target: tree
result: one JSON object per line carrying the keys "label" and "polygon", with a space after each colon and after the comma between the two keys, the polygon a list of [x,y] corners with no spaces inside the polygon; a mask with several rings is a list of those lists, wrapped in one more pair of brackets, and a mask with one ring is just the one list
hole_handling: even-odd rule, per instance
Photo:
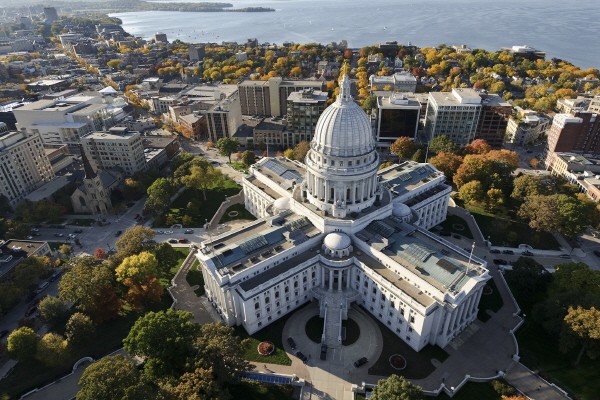
{"label": "tree", "polygon": [[256,156],[254,152],[249,150],[247,150],[242,153],[241,160],[244,165],[248,167],[256,162],[255,161]]}
{"label": "tree", "polygon": [[295,160],[304,162],[304,160],[307,154],[310,149],[310,143],[307,141],[301,141],[295,146],[294,151],[294,158]]}
{"label": "tree", "polygon": [[63,276],[59,283],[59,297],[66,302],[74,303],[77,309],[87,314],[97,323],[116,317],[121,307],[121,303],[117,296],[113,285],[114,277],[114,273],[108,265],[102,263],[90,256],[85,257],[79,257],[71,261],[71,266]]}
{"label": "tree", "polygon": [[176,250],[168,243],[164,242],[157,244],[153,251],[158,263],[158,273],[157,277],[166,279],[170,277],[170,270],[178,264],[180,259],[181,253]]}
{"label": "tree", "polygon": [[502,190],[495,188],[490,188],[486,193],[487,198],[486,199],[486,208],[489,210],[494,211],[498,209],[504,202],[504,195]]}
{"label": "tree", "polygon": [[38,283],[42,278],[48,274],[48,268],[49,260],[44,257],[32,256],[33,257],[28,257],[22,261],[16,266],[13,275],[14,284],[20,288],[27,289]]}
{"label": "tree", "polygon": [[432,154],[437,154],[441,152],[453,153],[457,153],[458,149],[454,142],[447,136],[443,135],[441,136],[437,136],[433,138],[429,141],[429,152],[434,153]]}
{"label": "tree", "polygon": [[366,97],[363,101],[362,105],[364,110],[368,112],[377,107],[377,97],[373,95],[371,95]]}
{"label": "tree", "polygon": [[215,168],[210,165],[204,166],[193,166],[190,170],[190,174],[181,178],[182,183],[189,188],[199,189],[203,191],[204,200],[207,200],[206,190],[217,186],[223,182],[225,178],[220,170]]}
{"label": "tree", "polygon": [[132,355],[136,355],[146,357],[145,372],[149,377],[158,378],[169,376],[177,376],[183,372],[188,358],[194,353],[193,345],[200,332],[198,325],[193,322],[193,315],[189,312],[169,310],[148,313],[138,319],[123,342],[125,350]]}
{"label": "tree", "polygon": [[143,208],[148,211],[157,215],[164,213],[170,204],[170,199],[174,192],[174,186],[172,180],[168,178],[158,178],[148,187],[147,192],[148,197]]}
{"label": "tree", "polygon": [[516,177],[513,181],[513,190],[511,196],[514,199],[520,201],[524,201],[526,197],[535,195],[546,194],[545,187],[541,180],[538,176],[528,175],[523,175]]}
{"label": "tree", "polygon": [[82,347],[92,341],[95,330],[95,326],[90,317],[82,313],[76,312],[70,317],[65,326],[65,334],[69,344],[75,347]]}
{"label": "tree", "polygon": [[213,369],[196,368],[194,371],[184,373],[175,384],[163,384],[162,389],[171,395],[176,400],[219,400],[224,398],[223,392],[213,377]]}
{"label": "tree", "polygon": [[474,180],[467,183],[460,187],[459,192],[459,197],[466,203],[478,203],[484,200],[485,193],[483,189],[480,181]]}
{"label": "tree", "polygon": [[488,157],[492,152],[482,155],[467,155],[453,177],[453,181],[458,188],[471,181],[476,180],[480,181],[484,192],[492,188],[501,189],[506,195],[512,188],[512,182],[511,173],[514,171],[515,167],[504,160]]}
{"label": "tree", "polygon": [[408,158],[414,153],[415,149],[415,145],[414,141],[407,137],[403,136],[395,140],[390,146],[390,152],[395,155],[401,158]]}
{"label": "tree", "polygon": [[44,335],[39,341],[37,345],[37,352],[36,357],[45,364],[49,366],[60,366],[69,361],[69,352],[66,340],[61,335],[51,332]]}
{"label": "tree", "polygon": [[456,172],[462,163],[463,159],[461,156],[453,153],[441,152],[432,157],[428,161],[438,169],[443,172],[446,177],[450,180],[452,180]]}
{"label": "tree", "polygon": [[229,162],[231,162],[231,154],[237,152],[240,146],[239,140],[225,137],[227,138],[220,138],[217,142],[216,146],[220,154],[229,158]]}
{"label": "tree", "polygon": [[465,155],[466,154],[483,154],[487,153],[492,150],[491,146],[483,139],[475,139],[464,148]]}
{"label": "tree", "polygon": [[108,254],[104,248],[96,248],[95,252],[94,253],[94,257],[99,260],[103,260],[107,258],[108,256]]}
{"label": "tree", "polygon": [[133,361],[122,355],[106,356],[85,369],[79,381],[80,389],[76,397],[77,400],[105,400],[124,399],[128,400],[148,398],[155,398],[149,387],[142,382],[139,371]]}
{"label": "tree", "polygon": [[214,380],[222,386],[228,383],[236,380],[241,372],[248,370],[249,365],[244,359],[244,348],[242,340],[235,334],[233,328],[220,323],[203,324],[200,329],[200,333],[195,342],[196,352],[195,366],[205,369],[213,368]]}
{"label": "tree", "polygon": [[289,159],[294,159],[294,150],[292,149],[287,149],[283,152],[283,156]]}
{"label": "tree", "polygon": [[43,320],[46,322],[54,325],[62,321],[66,318],[67,312],[66,304],[60,298],[52,296],[47,296],[41,300],[38,307],[39,307],[40,314]]}
{"label": "tree", "polygon": [[418,148],[411,157],[411,160],[417,162],[421,163],[425,161],[425,156],[422,148]]}
{"label": "tree", "polygon": [[379,380],[377,386],[372,390],[371,399],[376,400],[420,400],[423,398],[422,394],[422,390],[420,387],[413,384],[403,377],[394,374],[388,378]]}
{"label": "tree", "polygon": [[107,62],[107,66],[112,69],[117,69],[121,66],[124,61],[119,59],[112,59],[114,60],[110,60]]}
{"label": "tree", "polygon": [[64,256],[69,256],[72,252],[72,248],[70,245],[66,244],[62,244],[59,248],[59,252]]}
{"label": "tree", "polygon": [[117,281],[121,282],[128,288],[127,301],[134,309],[139,309],[149,303],[155,303],[159,302],[163,292],[163,289],[156,277],[159,273],[158,266],[158,262],[154,254],[149,252],[142,252],[138,254],[126,257],[115,270]]}
{"label": "tree", "polygon": [[593,307],[588,309],[578,306],[576,307],[569,307],[567,314],[564,319],[569,333],[575,337],[581,346],[581,348],[574,365],[578,366],[584,353],[587,352],[589,357],[593,359],[600,355],[600,310]]}
{"label": "tree", "polygon": [[150,248],[154,247],[154,240],[155,232],[151,229],[147,227],[139,225],[135,225],[124,232],[116,242],[115,246],[116,246],[119,258],[124,258],[133,255]]}
{"label": "tree", "polygon": [[22,327],[13,331],[7,338],[7,349],[10,357],[19,361],[24,361],[32,359],[35,355],[37,350],[37,344],[41,338],[29,327]]}

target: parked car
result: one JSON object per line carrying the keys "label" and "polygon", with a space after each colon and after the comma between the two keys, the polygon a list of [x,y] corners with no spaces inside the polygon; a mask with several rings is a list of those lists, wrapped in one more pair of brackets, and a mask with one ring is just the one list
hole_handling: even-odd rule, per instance
{"label": "parked car", "polygon": [[38,294],[45,290],[49,285],[49,282],[47,281],[42,283],[34,290],[35,295],[36,294]]}
{"label": "parked car", "polygon": [[442,231],[438,234],[441,236],[451,236],[451,233],[447,231]]}
{"label": "parked car", "polygon": [[494,264],[501,265],[506,265],[509,263],[505,260],[501,259],[493,259]]}
{"label": "parked car", "polygon": [[28,240],[32,240],[33,238],[33,236],[29,235],[30,236],[26,236],[27,241]]}
{"label": "parked car", "polygon": [[193,234],[194,232],[194,230],[192,229],[185,229],[184,232],[186,234]]}
{"label": "parked car", "polygon": [[502,250],[502,254],[504,254],[513,255],[514,253],[514,251],[512,250]]}
{"label": "parked car", "polygon": [[55,233],[54,236],[57,237],[64,237],[64,234],[60,233]]}
{"label": "parked car", "polygon": [[535,255],[530,251],[526,250],[522,252],[522,255],[527,256],[531,256]]}
{"label": "parked car", "polygon": [[288,336],[287,341],[288,344],[292,350],[296,350],[296,344],[293,338]]}
{"label": "parked car", "polygon": [[308,359],[302,352],[298,351],[296,354],[296,355],[302,362],[306,363]]}
{"label": "parked car", "polygon": [[188,243],[189,241],[188,239],[184,238],[179,238],[178,241],[180,243]]}
{"label": "parked car", "polygon": [[368,361],[369,360],[365,357],[362,357],[354,362],[354,366],[357,368],[358,368],[367,363]]}
{"label": "parked car", "polygon": [[73,233],[78,234],[83,233],[83,230],[81,229],[77,229],[73,231],[75,232]]}
{"label": "parked car", "polygon": [[321,346],[320,359],[322,360],[326,360],[327,352],[328,348],[326,344],[322,344]]}
{"label": "parked car", "polygon": [[119,230],[115,233],[115,237],[119,237],[122,233],[122,232],[123,231]]}
{"label": "parked car", "polygon": [[62,270],[57,270],[57,271],[53,273],[51,277],[49,279],[50,282],[56,281],[61,275],[62,274]]}
{"label": "parked car", "polygon": [[558,256],[561,258],[571,258],[571,257],[570,255],[565,253],[566,254],[562,254]]}
{"label": "parked car", "polygon": [[75,239],[77,235],[73,233],[66,235],[71,239]]}
{"label": "parked car", "polygon": [[491,249],[489,252],[493,254],[500,254],[501,252],[500,250],[496,249]]}
{"label": "parked car", "polygon": [[37,306],[33,306],[35,307],[31,307],[26,311],[25,316],[26,317],[31,317],[37,310]]}
{"label": "parked car", "polygon": [[169,240],[168,238],[168,243],[174,244],[178,243],[178,240],[174,238],[170,238]]}
{"label": "parked car", "polygon": [[39,233],[39,229],[37,228],[31,228],[31,232],[37,233],[38,231]]}

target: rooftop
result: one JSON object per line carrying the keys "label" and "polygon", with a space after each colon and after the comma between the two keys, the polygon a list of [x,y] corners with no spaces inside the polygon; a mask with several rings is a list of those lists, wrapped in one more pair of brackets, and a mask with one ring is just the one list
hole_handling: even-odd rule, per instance
{"label": "rooftop", "polygon": [[425,184],[430,181],[443,175],[443,173],[428,163],[419,163],[411,161],[407,161],[400,164],[396,164],[380,171],[378,174],[383,185],[392,191],[393,194],[399,196],[409,192]]}
{"label": "rooftop", "polygon": [[261,159],[258,163],[254,164],[252,168],[266,176],[273,181],[279,186],[286,190],[291,190],[294,184],[298,184],[303,181],[305,174],[305,168],[300,164],[283,157],[273,158],[270,157]]}

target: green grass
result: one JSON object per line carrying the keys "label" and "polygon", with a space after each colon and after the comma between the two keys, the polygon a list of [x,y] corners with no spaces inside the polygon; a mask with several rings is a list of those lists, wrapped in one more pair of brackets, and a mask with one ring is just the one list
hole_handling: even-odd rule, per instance
{"label": "green grass", "polygon": [[228,388],[233,399],[256,400],[291,400],[299,398],[294,395],[295,388],[290,385],[269,385],[251,381],[243,380],[237,385],[230,385]]}
{"label": "green grass", "polygon": [[199,265],[199,261],[197,259],[189,270],[187,276],[186,274],[186,279],[187,283],[191,286],[199,285],[199,287],[194,291],[197,296],[201,296],[205,293],[203,276],[201,271],[198,269]]}
{"label": "green grass", "polygon": [[506,216],[502,215],[492,215],[477,207],[468,205],[467,208],[475,218],[485,239],[489,238],[494,245],[515,247],[520,244],[530,244],[534,249],[551,250],[559,250],[560,247],[558,243],[550,233],[536,231],[529,227],[527,224],[512,220]]}
{"label": "green grass", "polygon": [[[288,356],[283,347],[282,331],[285,324],[292,314],[293,314],[307,305],[304,305],[288,314],[259,331],[249,336],[242,326],[235,327],[236,334],[243,339],[248,339],[245,349],[244,358],[250,362],[279,364],[280,365],[291,365],[291,360]],[[258,353],[257,348],[261,341],[271,341],[275,346],[275,350],[270,356],[263,356]]]}
{"label": "green grass", "polygon": [[[502,298],[493,280],[489,280],[484,288],[484,292],[481,297],[481,300],[479,306],[478,319],[484,323],[492,317],[485,310],[490,310],[496,312],[502,308],[503,304]],[[491,288],[492,293],[488,295],[486,294],[487,288]]]}
{"label": "green grass", "polygon": [[239,162],[232,162],[228,164],[234,169],[241,172],[246,172],[248,168],[243,162]]}
{"label": "green grass", "polygon": [[84,226],[88,227],[94,225],[96,221],[93,219],[70,219],[72,220],[68,221],[67,225],[80,226]]}
{"label": "green grass", "polygon": [[[442,227],[444,231],[459,234],[463,236],[468,238],[473,239],[473,236],[467,223],[464,219],[454,215],[448,215],[445,221],[438,226]],[[463,227],[463,229],[456,229],[458,225]]]}
{"label": "green grass", "polygon": [[306,322],[305,328],[305,332],[309,339],[316,343],[321,343],[321,341],[324,325],[324,319],[319,317],[319,315],[315,315]]}
{"label": "green grass", "polygon": [[[468,382],[462,387],[452,399],[453,400],[501,400],[502,396],[497,393],[492,387],[489,383],[480,383]],[[439,399],[443,400],[450,399],[446,394],[443,393],[435,399]]]}
{"label": "green grass", "polygon": [[[229,207],[225,212],[219,222],[219,223],[223,223],[235,220],[249,220],[253,221],[257,219],[249,212],[245,209],[244,204],[236,204]],[[235,210],[239,214],[234,217],[229,216],[228,213]]]}
{"label": "green grass", "polygon": [[[169,226],[175,224],[181,224],[196,227],[202,226],[213,217],[215,213],[225,198],[238,194],[241,188],[232,180],[226,179],[221,187],[206,191],[206,199],[205,201],[203,191],[195,189],[187,189],[171,204],[171,208],[166,213],[165,218],[155,218],[156,228],[160,225],[165,226]],[[186,216],[186,224],[183,223]]]}

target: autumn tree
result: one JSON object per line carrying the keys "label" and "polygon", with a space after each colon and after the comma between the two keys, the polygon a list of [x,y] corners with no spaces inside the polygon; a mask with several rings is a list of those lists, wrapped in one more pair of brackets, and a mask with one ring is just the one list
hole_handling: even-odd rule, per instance
{"label": "autumn tree", "polygon": [[207,198],[206,190],[219,186],[225,178],[220,170],[210,165],[203,165],[201,166],[193,166],[190,170],[190,174],[181,178],[181,182],[187,187],[201,190],[205,201]]}
{"label": "autumn tree", "polygon": [[142,251],[150,249],[154,247],[154,240],[155,232],[150,228],[140,225],[135,225],[124,232],[115,243],[119,258],[124,258],[141,252]]}
{"label": "autumn tree", "polygon": [[483,139],[476,139],[472,141],[472,142],[465,146],[464,150],[465,154],[483,154],[487,153],[492,150],[492,147]]}
{"label": "autumn tree", "polygon": [[62,244],[59,248],[59,251],[61,255],[65,256],[69,256],[72,252],[72,248],[70,245],[66,244]]}
{"label": "autumn tree", "polygon": [[395,140],[390,146],[390,152],[395,155],[401,158],[408,158],[414,153],[415,149],[415,142],[408,137],[402,136]]}
{"label": "autumn tree", "polygon": [[577,340],[567,340],[564,335],[560,343],[565,350],[572,348],[578,345],[581,347],[574,365],[578,366],[585,352],[592,360],[600,356],[600,310],[594,307],[587,309],[580,306],[575,307],[569,307],[567,314],[564,319],[570,337]]}
{"label": "autumn tree", "polygon": [[310,143],[307,141],[300,141],[294,148],[294,159],[303,162],[306,156],[306,155],[310,149]]}
{"label": "autumn tree", "polygon": [[225,397],[222,389],[214,379],[213,368],[204,369],[202,368],[197,368],[192,371],[185,373],[178,378],[176,382],[164,382],[161,386],[162,390],[172,396],[174,400],[219,400]]}
{"label": "autumn tree", "polygon": [[433,156],[427,161],[444,173],[444,174],[449,180],[453,179],[454,175],[462,163],[463,159],[460,155],[453,153],[441,152]]}
{"label": "autumn tree", "polygon": [[283,152],[283,156],[289,159],[294,159],[294,150],[292,149],[287,149]]}
{"label": "autumn tree", "polygon": [[468,182],[460,187],[459,192],[459,196],[464,202],[468,204],[477,203],[481,202],[485,200],[485,193],[482,187],[481,182],[477,180],[473,180]]}
{"label": "autumn tree", "polygon": [[145,399],[155,398],[155,396],[147,385],[143,383],[140,372],[133,361],[129,358],[120,354],[118,355],[104,357],[86,368],[79,381],[80,388],[75,399],[80,400],[103,400],[126,399]]}
{"label": "autumn tree", "polygon": [[371,394],[371,400],[419,400],[423,399],[422,389],[420,387],[413,384],[404,377],[393,374],[386,379],[382,379],[378,381],[377,386],[375,386]]}
{"label": "autumn tree", "polygon": [[54,332],[48,332],[39,341],[37,345],[36,357],[45,364],[49,366],[60,366],[66,364],[69,360],[69,354],[68,344],[64,337]]}
{"label": "autumn tree", "polygon": [[236,139],[225,137],[227,138],[220,138],[217,142],[216,146],[220,154],[228,157],[230,164],[231,162],[231,154],[235,153],[239,149],[240,145],[239,141]]}
{"label": "autumn tree", "polygon": [[108,254],[104,248],[96,248],[95,252],[94,253],[94,257],[99,260],[103,260],[107,258],[108,256]]}
{"label": "autumn tree", "polygon": [[522,175],[517,177],[513,181],[513,190],[511,196],[514,200],[523,201],[527,196],[546,194],[545,186],[539,176],[529,175]]}
{"label": "autumn tree", "polygon": [[159,275],[158,262],[154,254],[146,251],[126,257],[115,270],[117,281],[122,283],[128,288],[127,299],[128,303],[135,309],[139,309],[151,303],[155,303],[159,302],[163,292],[163,289],[157,277]]}
{"label": "autumn tree", "polygon": [[13,331],[7,338],[7,348],[9,356],[14,359],[21,361],[26,361],[31,359],[35,356],[37,349],[37,344],[41,338],[30,327],[22,327]]}

